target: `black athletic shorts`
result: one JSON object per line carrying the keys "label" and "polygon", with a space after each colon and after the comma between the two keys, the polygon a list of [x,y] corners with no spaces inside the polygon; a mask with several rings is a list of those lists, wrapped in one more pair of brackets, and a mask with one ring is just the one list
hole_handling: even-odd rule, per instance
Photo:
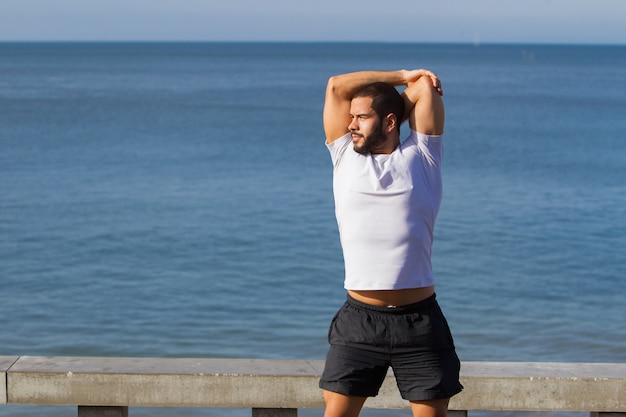
{"label": "black athletic shorts", "polygon": [[453,340],[446,320],[434,295],[427,299],[410,305],[395,307],[381,307],[369,305],[349,297],[332,320],[328,334],[330,348],[327,355],[325,367],[319,386],[325,390],[352,396],[367,397],[376,396],[390,366],[394,372],[400,393],[405,400],[418,401],[449,398],[460,392],[463,388],[459,381],[460,362],[456,354]]}

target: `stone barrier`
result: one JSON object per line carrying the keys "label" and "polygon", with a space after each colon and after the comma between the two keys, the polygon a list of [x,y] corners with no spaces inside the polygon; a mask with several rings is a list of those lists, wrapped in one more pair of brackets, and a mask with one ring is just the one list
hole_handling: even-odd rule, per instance
{"label": "stone barrier", "polygon": [[[196,407],[251,408],[253,417],[295,417],[300,408],[324,408],[322,394],[317,385],[324,361],[314,360],[225,359],[78,357],[0,357],[1,386],[0,404],[61,405],[76,405],[80,417],[122,417],[128,415],[128,407]],[[578,412],[588,412],[592,416],[600,415],[626,417],[626,364],[602,363],[481,362],[462,362],[461,381],[465,388],[462,393],[452,398],[450,405],[451,414],[464,415],[471,410]],[[376,409],[409,409],[409,404],[400,397],[390,371],[378,396],[367,400],[365,407]]]}

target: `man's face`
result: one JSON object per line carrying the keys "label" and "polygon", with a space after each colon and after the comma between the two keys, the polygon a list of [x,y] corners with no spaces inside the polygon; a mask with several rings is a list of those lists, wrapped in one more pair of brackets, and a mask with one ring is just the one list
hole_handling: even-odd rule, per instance
{"label": "man's face", "polygon": [[351,132],[355,151],[361,154],[377,153],[388,140],[383,130],[381,121],[375,112],[371,107],[372,97],[358,97],[351,100],[350,116],[352,120],[348,127]]}

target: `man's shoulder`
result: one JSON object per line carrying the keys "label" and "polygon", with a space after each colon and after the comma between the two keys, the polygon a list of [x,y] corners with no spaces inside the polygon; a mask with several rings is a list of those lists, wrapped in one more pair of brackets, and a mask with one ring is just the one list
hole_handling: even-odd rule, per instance
{"label": "man's shoulder", "polygon": [[352,142],[350,133],[346,133],[346,134],[336,139],[331,142],[326,141],[326,147],[330,152],[332,161],[335,168],[339,165],[342,160],[343,160],[347,150],[351,149]]}
{"label": "man's shoulder", "polygon": [[411,159],[417,159],[428,165],[439,166],[441,162],[443,154],[443,148],[442,143],[443,135],[428,135],[412,130],[402,145],[402,151],[405,156],[414,155]]}

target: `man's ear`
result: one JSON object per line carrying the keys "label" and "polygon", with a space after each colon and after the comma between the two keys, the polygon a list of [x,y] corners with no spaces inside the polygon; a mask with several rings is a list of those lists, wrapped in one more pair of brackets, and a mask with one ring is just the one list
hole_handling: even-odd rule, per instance
{"label": "man's ear", "polygon": [[395,114],[391,113],[386,116],[384,125],[386,132],[390,133],[391,132],[397,128],[397,124],[398,122],[396,117]]}

